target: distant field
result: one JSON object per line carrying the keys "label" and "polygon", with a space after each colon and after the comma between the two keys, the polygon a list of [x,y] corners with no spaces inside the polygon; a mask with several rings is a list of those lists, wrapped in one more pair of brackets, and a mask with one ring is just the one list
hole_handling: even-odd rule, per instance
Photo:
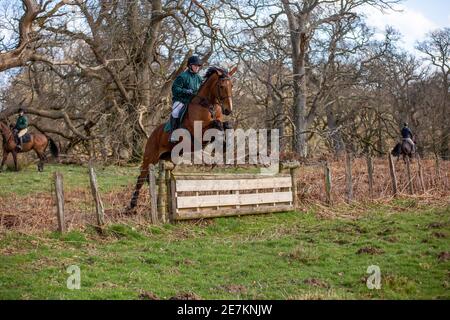
{"label": "distant field", "polygon": [[[0,247],[0,299],[135,299],[158,298],[165,299],[175,296],[188,296],[206,299],[450,299],[450,267],[450,206],[423,205],[411,198],[377,206],[355,207],[350,206],[336,208],[336,213],[345,213],[346,217],[320,218],[317,209],[312,207],[306,212],[296,212],[235,218],[222,218],[192,223],[157,226],[122,224],[110,224],[107,236],[100,237],[90,227],[83,232],[73,231],[63,236],[48,232],[37,235],[27,235],[9,231],[1,234]],[[366,285],[367,267],[375,264],[381,268],[381,290],[369,290]],[[66,286],[68,265],[78,265],[81,270],[81,290],[68,290]]]}

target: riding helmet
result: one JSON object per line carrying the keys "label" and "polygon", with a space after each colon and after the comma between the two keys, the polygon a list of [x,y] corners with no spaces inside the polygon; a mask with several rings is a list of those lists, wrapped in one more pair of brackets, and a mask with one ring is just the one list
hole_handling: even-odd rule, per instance
{"label": "riding helmet", "polygon": [[198,56],[191,56],[188,60],[188,66],[193,65],[197,65],[201,66],[202,64]]}

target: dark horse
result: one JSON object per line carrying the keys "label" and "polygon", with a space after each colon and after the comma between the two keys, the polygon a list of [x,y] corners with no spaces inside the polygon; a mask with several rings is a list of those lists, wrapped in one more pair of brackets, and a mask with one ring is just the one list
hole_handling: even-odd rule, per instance
{"label": "dark horse", "polygon": [[402,142],[397,143],[396,145],[391,152],[392,155],[398,158],[397,161],[399,160],[400,155],[402,155],[404,161],[406,162],[406,157],[408,157],[412,159],[414,155],[414,147],[407,140],[403,139]]}
{"label": "dark horse", "polygon": [[[207,71],[204,77],[205,78],[197,94],[191,101],[182,122],[182,127],[188,130],[192,137],[194,132],[194,121],[202,121],[202,134],[207,130],[211,128],[218,128],[223,130],[223,114],[228,115],[232,113],[232,84],[231,77],[236,72],[237,67],[233,68],[229,73],[222,69],[214,67],[210,67]],[[145,148],[140,174],[137,181],[128,210],[136,207],[141,187],[148,178],[149,168],[149,164],[155,164],[161,159],[170,160],[171,151],[176,144],[169,143],[169,133],[164,131],[164,124],[160,124],[152,133],[148,139]]]}
{"label": "dark horse", "polygon": [[[30,134],[30,142],[23,143],[21,153],[27,152],[33,150],[34,150],[39,158],[38,171],[42,172],[44,167],[44,161],[46,161],[46,155],[45,153],[48,146],[50,145],[50,150],[53,156],[57,157],[59,153],[58,148],[54,141],[50,138],[43,134],[39,133],[35,134]],[[5,162],[9,154],[12,153],[14,161],[15,170],[18,171],[17,157],[17,153],[19,153],[16,148],[16,143],[13,132],[4,122],[0,121],[0,129],[3,139],[3,154],[2,161],[0,167],[0,173],[2,170]]]}

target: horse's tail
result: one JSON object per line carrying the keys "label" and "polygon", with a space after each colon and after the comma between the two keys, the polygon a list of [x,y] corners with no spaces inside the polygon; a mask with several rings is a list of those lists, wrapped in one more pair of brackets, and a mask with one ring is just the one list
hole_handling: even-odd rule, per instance
{"label": "horse's tail", "polygon": [[50,148],[51,153],[54,158],[57,158],[59,155],[59,150],[56,144],[52,138],[48,137]]}
{"label": "horse's tail", "polygon": [[401,143],[397,143],[396,145],[391,152],[391,153],[393,156],[397,156],[398,157],[401,153],[401,145],[402,147]]}

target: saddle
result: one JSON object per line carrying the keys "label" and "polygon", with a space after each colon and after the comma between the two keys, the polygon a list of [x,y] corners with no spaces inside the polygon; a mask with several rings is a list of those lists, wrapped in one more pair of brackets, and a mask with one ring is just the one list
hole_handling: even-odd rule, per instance
{"label": "saddle", "polygon": [[[179,120],[180,126],[181,128],[181,123],[182,123],[187,110],[187,107],[186,104],[180,112]],[[163,130],[167,133],[172,131],[172,125],[170,119],[169,119],[164,126]]]}
{"label": "saddle", "polygon": [[[30,133],[26,133],[23,137],[22,135],[22,143],[27,143],[31,141],[31,135]],[[18,133],[14,134],[14,136],[16,144],[20,143],[19,142],[19,139],[17,134]]]}

